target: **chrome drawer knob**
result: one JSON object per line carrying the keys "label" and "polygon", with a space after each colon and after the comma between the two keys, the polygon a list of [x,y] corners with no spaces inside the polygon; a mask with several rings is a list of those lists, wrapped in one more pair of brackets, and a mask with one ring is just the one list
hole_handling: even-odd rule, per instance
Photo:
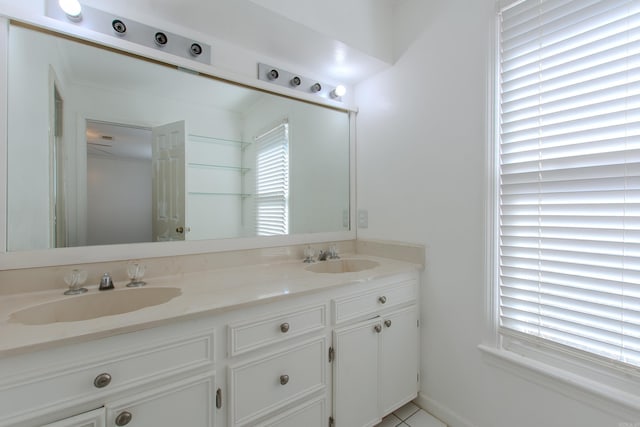
{"label": "chrome drawer knob", "polygon": [[391,320],[385,320],[384,323],[387,328],[389,328],[391,326],[392,322]]}
{"label": "chrome drawer knob", "polygon": [[280,376],[280,384],[282,385],[286,385],[289,381],[289,376],[285,374]]}
{"label": "chrome drawer knob", "polygon": [[385,304],[387,300],[386,296],[380,296],[378,300],[381,304]]}
{"label": "chrome drawer knob", "polygon": [[374,329],[376,333],[380,333],[382,329],[382,328],[380,324],[376,324],[374,327]]}
{"label": "chrome drawer knob", "polygon": [[117,416],[115,420],[115,424],[118,426],[124,426],[128,424],[132,419],[132,415],[131,413],[127,411],[123,411]]}
{"label": "chrome drawer knob", "polygon": [[280,325],[280,329],[282,333],[287,333],[289,331],[290,327],[289,323],[283,323]]}
{"label": "chrome drawer knob", "polygon": [[112,379],[111,375],[107,373],[103,373],[99,375],[94,379],[94,386],[97,388],[103,388],[109,385]]}

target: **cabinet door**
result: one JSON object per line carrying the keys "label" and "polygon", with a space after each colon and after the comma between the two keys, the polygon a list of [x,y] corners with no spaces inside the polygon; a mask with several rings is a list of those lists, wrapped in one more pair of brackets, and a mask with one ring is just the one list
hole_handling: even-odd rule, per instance
{"label": "cabinet door", "polygon": [[334,370],[334,399],[333,410],[336,427],[357,427],[372,426],[380,421],[378,406],[378,392],[379,334],[378,329],[382,331],[382,318],[376,318],[335,330],[333,343],[335,351]]}
{"label": "cabinet door", "polygon": [[169,385],[156,388],[152,391],[138,394],[105,404],[106,412],[107,427],[122,426],[126,425],[132,427],[185,426],[192,427],[214,427],[215,413],[214,376],[209,374],[174,383]]}
{"label": "cabinet door", "polygon": [[43,427],[105,427],[105,408],[100,408],[95,410],[81,414],[42,426]]}
{"label": "cabinet door", "polygon": [[418,386],[418,369],[419,337],[417,321],[417,309],[414,305],[404,309],[396,311],[382,317],[381,321],[383,329],[380,335],[381,345],[380,378],[380,393],[381,415],[384,416],[416,397]]}

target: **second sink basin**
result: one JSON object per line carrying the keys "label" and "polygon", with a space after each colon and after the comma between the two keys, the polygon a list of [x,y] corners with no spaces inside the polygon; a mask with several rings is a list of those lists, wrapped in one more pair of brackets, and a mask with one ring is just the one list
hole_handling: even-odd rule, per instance
{"label": "second sink basin", "polygon": [[306,270],[317,273],[342,273],[357,272],[370,269],[376,267],[380,264],[375,261],[360,259],[342,259],[340,260],[336,260],[322,261],[318,263],[310,265],[306,268]]}
{"label": "second sink basin", "polygon": [[165,303],[181,294],[181,289],[168,287],[166,288],[150,288],[124,289],[108,291],[71,297],[26,308],[13,313],[10,317],[10,322],[31,325],[38,325],[62,322],[82,321],[112,315],[132,312],[140,309]]}

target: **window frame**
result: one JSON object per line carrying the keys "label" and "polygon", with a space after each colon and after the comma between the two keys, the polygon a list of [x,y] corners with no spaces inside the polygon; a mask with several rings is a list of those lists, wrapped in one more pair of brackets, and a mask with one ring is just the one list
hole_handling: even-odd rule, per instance
{"label": "window frame", "polygon": [[482,352],[486,363],[517,375],[608,411],[613,411],[621,416],[636,417],[640,407],[640,368],[611,363],[602,357],[532,337],[522,339],[512,336],[507,337],[500,332],[500,283],[499,279],[500,259],[500,97],[500,33],[501,27],[500,14],[505,7],[527,0],[496,0],[494,21],[488,45],[486,97],[486,110],[485,193],[487,197],[485,207],[484,259],[485,263],[484,335],[478,348]]}
{"label": "window frame", "polygon": [[[254,205],[254,225],[257,236],[274,236],[289,235],[291,226],[290,221],[290,214],[291,210],[290,201],[291,182],[290,165],[291,150],[290,141],[290,123],[288,119],[284,119],[270,127],[270,129],[255,137],[254,141],[255,147],[255,184]],[[261,144],[258,140],[274,132],[278,132],[279,127],[284,127],[284,134],[286,138],[286,148],[287,156],[286,165],[287,169],[286,190],[284,198],[284,205],[285,217],[283,221],[286,225],[286,229],[283,233],[259,234],[260,227],[259,204],[258,182],[259,178],[258,173],[258,165],[259,149]]]}

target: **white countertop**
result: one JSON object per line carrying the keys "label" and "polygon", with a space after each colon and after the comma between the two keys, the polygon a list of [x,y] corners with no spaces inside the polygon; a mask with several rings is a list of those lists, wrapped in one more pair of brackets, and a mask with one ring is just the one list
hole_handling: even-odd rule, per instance
{"label": "white countertop", "polygon": [[[26,325],[9,321],[11,314],[25,308],[62,299],[77,298],[94,293],[98,293],[97,286],[87,286],[88,292],[78,296],[64,296],[63,289],[9,295],[0,297],[0,358],[22,353],[144,329],[168,323],[175,320],[215,314],[224,311],[295,296],[317,292],[338,286],[369,281],[391,275],[416,269],[421,267],[407,262],[357,254],[352,256],[344,255],[343,259],[357,258],[377,261],[379,265],[371,269],[349,273],[316,273],[305,270],[307,265],[298,260],[279,263],[227,268],[147,279],[146,288],[157,287],[176,287],[181,289],[181,294],[165,303],[122,314],[106,316],[88,320],[69,322],[61,322],[39,325]],[[125,282],[115,282],[116,289],[126,289]]]}

